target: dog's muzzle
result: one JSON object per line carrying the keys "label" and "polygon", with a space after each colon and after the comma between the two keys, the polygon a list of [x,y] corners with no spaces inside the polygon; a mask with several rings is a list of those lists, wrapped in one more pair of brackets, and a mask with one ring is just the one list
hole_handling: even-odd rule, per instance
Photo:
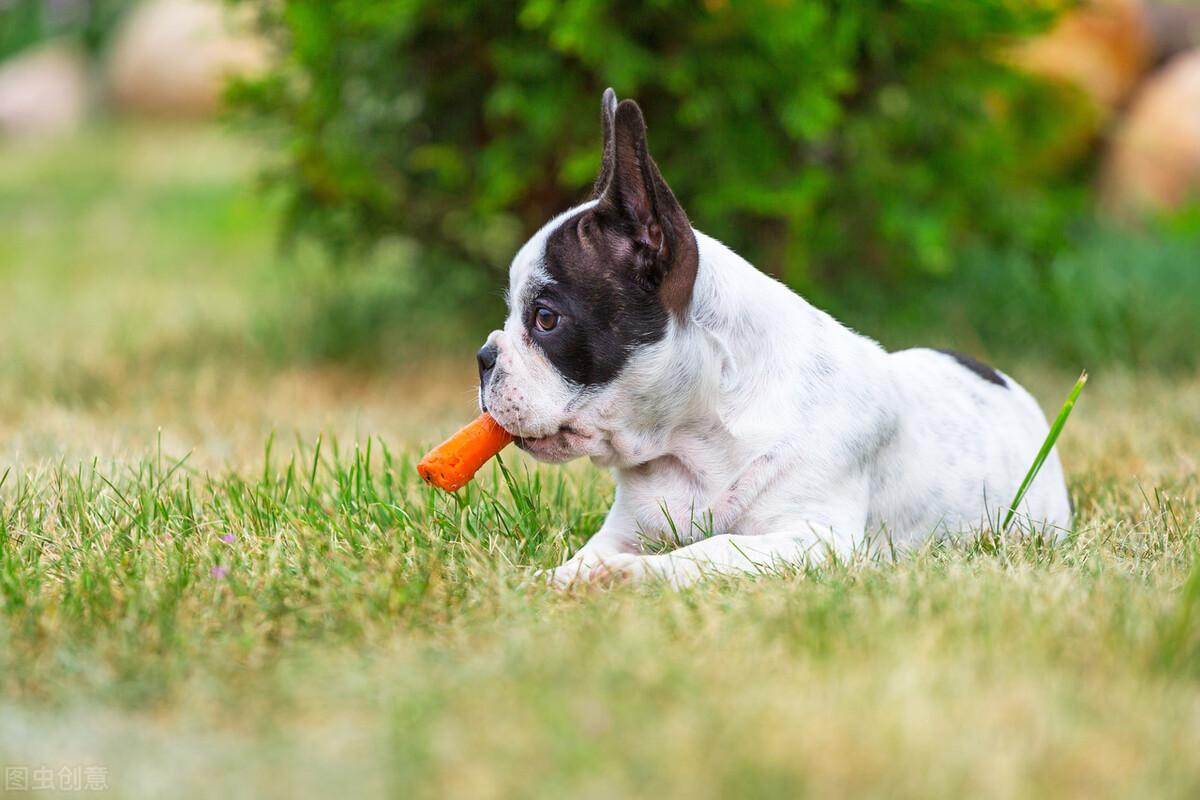
{"label": "dog's muzzle", "polygon": [[[477,353],[477,362],[479,370],[481,407],[483,404],[483,398],[486,387],[493,374],[498,358],[498,349],[496,345],[490,342],[482,347]],[[482,410],[486,411],[485,405]]]}

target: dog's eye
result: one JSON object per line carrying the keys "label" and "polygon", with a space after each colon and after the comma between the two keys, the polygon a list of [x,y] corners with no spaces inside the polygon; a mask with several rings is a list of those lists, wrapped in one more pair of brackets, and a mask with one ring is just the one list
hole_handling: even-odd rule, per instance
{"label": "dog's eye", "polygon": [[538,307],[535,312],[535,325],[537,329],[543,332],[548,332],[554,330],[557,326],[561,318],[560,315],[545,307]]}

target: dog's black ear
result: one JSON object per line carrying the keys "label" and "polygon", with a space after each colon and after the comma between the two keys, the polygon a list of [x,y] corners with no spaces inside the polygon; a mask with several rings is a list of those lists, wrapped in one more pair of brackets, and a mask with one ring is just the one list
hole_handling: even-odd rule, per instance
{"label": "dog's black ear", "polygon": [[613,138],[614,120],[618,103],[614,90],[610,87],[606,89],[602,96],[601,105],[601,115],[603,143],[600,170],[594,186],[594,193],[597,198],[601,196],[607,187],[612,175],[614,160],[614,145]]}
{"label": "dog's black ear", "polygon": [[616,108],[612,121],[612,156],[611,173],[599,198],[595,213],[616,233],[627,239],[632,251],[634,278],[645,290],[657,292],[663,304],[670,311],[683,318],[690,302],[698,265],[698,249],[694,233],[686,214],[663,179],[647,148],[645,122],[639,106],[631,100],[623,100]]}

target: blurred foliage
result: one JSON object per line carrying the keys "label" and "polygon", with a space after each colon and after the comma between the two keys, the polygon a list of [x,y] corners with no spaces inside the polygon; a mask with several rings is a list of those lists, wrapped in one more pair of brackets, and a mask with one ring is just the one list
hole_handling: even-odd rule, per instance
{"label": "blurred foliage", "polygon": [[503,296],[498,285],[483,285],[479,270],[463,262],[449,261],[434,269],[422,268],[424,262],[412,243],[389,242],[355,263],[354,270],[330,270],[322,254],[311,247],[294,248],[287,259],[288,270],[277,271],[259,291],[259,314],[254,321],[254,339],[270,359],[280,362],[332,362],[368,369],[419,361],[435,354],[451,354],[469,364],[469,357],[503,316]]}
{"label": "blurred foliage", "polygon": [[1044,264],[1024,253],[1012,251],[977,259],[962,270],[962,277],[942,289],[942,304],[974,320],[983,340],[998,348],[1019,349],[1046,359],[1086,366],[1118,362],[1140,367],[1194,368],[1200,361],[1197,343],[1200,315],[1200,270],[1196,270],[1200,244],[1200,215],[1193,210],[1161,221],[1137,233],[1106,227],[1092,228]]}
{"label": "blurred foliage", "polygon": [[133,0],[0,0],[0,59],[47,39],[62,37],[77,37],[89,54],[96,55],[108,41],[121,15],[133,5]]}
{"label": "blurred foliage", "polygon": [[959,247],[978,241],[1044,254],[1060,243],[1065,224],[1085,199],[1077,158],[1062,151],[1090,121],[1083,99],[1020,74],[1004,60],[1005,46],[1050,24],[1066,0],[866,0],[799,0],[610,2],[530,0],[518,4],[408,0],[241,0],[257,9],[265,31],[282,45],[284,60],[270,76],[233,87],[234,104],[277,130],[286,162],[276,177],[289,194],[289,231],[319,236],[343,262],[382,240],[397,237],[421,242],[426,266],[435,275],[447,261],[503,268],[522,239],[550,216],[587,197],[599,160],[598,98],[607,85],[640,102],[648,119],[652,152],[695,223],[798,287],[854,273],[902,278],[949,273]]}
{"label": "blurred foliage", "polygon": [[977,248],[964,252],[958,272],[945,281],[917,280],[898,290],[862,281],[822,299],[840,318],[872,335],[887,330],[891,347],[933,343],[1003,360],[1031,358],[1088,369],[1114,364],[1165,370],[1191,370],[1200,365],[1197,334],[1200,311],[1200,270],[1196,269],[1200,243],[1200,206],[1146,223],[1139,231],[1093,222],[1075,229],[1063,250],[1045,259],[1017,249]]}

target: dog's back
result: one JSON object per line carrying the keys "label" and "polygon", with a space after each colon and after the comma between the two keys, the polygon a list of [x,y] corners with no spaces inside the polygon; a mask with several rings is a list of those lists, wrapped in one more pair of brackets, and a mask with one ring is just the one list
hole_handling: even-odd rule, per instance
{"label": "dog's back", "polygon": [[[911,349],[890,354],[887,359],[901,409],[894,438],[883,448],[875,468],[870,521],[883,524],[896,540],[922,538],[932,532],[944,533],[998,526],[1049,431],[1046,418],[1034,398],[1009,376],[960,354],[928,349]],[[1057,451],[1052,451],[1017,510],[1017,519],[1059,536],[1070,528],[1072,512]]]}

